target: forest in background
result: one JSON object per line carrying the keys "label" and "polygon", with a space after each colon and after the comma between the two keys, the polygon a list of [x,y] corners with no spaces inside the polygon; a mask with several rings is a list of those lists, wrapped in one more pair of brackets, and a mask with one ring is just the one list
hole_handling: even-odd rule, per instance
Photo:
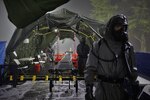
{"label": "forest in background", "polygon": [[129,38],[132,44],[134,45],[135,51],[150,52],[150,44],[149,46],[150,40],[150,33],[149,35],[150,29],[150,24],[149,26],[150,20],[150,0],[90,0],[93,7],[91,15],[92,18],[98,20],[103,23],[107,23],[108,20],[113,16],[117,14],[123,14],[127,16],[129,24]]}

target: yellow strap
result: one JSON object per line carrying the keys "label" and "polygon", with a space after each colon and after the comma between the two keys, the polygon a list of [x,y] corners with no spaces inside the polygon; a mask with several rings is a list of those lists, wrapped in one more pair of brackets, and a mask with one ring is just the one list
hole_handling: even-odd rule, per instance
{"label": "yellow strap", "polygon": [[20,81],[23,81],[24,80],[24,76],[22,74],[20,77]]}
{"label": "yellow strap", "polygon": [[62,81],[62,77],[63,76],[59,75],[59,81]]}
{"label": "yellow strap", "polygon": [[48,81],[49,76],[47,74],[45,77],[45,81]]}
{"label": "yellow strap", "polygon": [[73,81],[76,81],[76,76],[71,77],[73,78]]}
{"label": "yellow strap", "polygon": [[13,79],[13,76],[11,74],[10,76],[10,81],[14,80]]}
{"label": "yellow strap", "polygon": [[32,80],[33,81],[37,80],[36,79],[36,75],[33,75]]}

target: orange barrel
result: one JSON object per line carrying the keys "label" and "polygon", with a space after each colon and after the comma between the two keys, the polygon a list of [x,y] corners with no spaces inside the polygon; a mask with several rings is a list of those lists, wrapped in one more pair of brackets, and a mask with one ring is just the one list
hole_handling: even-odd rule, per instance
{"label": "orange barrel", "polygon": [[41,69],[41,65],[39,64],[35,64],[35,72],[38,73],[39,73]]}
{"label": "orange barrel", "polygon": [[72,61],[75,68],[78,68],[78,55],[79,54],[75,53],[73,54],[72,55]]}
{"label": "orange barrel", "polygon": [[54,57],[55,55],[55,60],[54,61],[58,63],[63,57],[65,54],[55,54]]}

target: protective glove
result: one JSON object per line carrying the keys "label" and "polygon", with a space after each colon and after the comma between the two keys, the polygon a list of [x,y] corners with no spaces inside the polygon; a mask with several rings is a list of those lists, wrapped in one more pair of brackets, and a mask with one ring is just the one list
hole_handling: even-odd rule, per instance
{"label": "protective glove", "polygon": [[139,91],[140,91],[139,81],[135,81],[131,83],[132,92],[133,92],[132,96],[133,100],[138,100]]}
{"label": "protective glove", "polygon": [[86,89],[85,100],[95,100],[94,96],[93,95],[93,85],[91,83],[90,85],[86,85]]}

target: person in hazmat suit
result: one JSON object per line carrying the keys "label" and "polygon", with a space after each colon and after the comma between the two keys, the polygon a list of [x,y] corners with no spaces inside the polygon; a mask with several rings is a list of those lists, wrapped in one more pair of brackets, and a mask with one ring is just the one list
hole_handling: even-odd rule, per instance
{"label": "person in hazmat suit", "polygon": [[[86,89],[85,100],[131,100],[129,94],[126,90],[124,84],[126,79],[127,80],[135,81],[137,77],[137,70],[135,64],[134,52],[133,47],[128,41],[128,36],[127,32],[128,26],[127,18],[123,14],[119,14],[112,17],[108,22],[106,28],[105,34],[103,38],[93,43],[93,47],[91,49],[87,60],[86,67],[84,74],[85,81],[86,85]],[[95,97],[93,94],[93,84],[96,79],[96,84]]]}
{"label": "person in hazmat suit", "polygon": [[84,37],[82,37],[80,41],[80,43],[77,47],[78,59],[78,71],[80,76],[84,76],[84,71],[86,63],[90,48],[89,47],[86,43],[86,38]]}

